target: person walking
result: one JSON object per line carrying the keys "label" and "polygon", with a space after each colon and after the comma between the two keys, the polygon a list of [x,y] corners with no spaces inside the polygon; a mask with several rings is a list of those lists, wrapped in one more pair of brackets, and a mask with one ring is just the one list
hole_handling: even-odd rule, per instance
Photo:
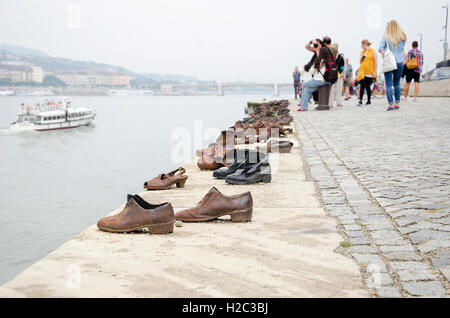
{"label": "person walking", "polygon": [[293,76],[294,80],[294,84],[295,98],[297,100],[300,93],[300,84],[301,76],[298,65],[296,66],[292,76]]}
{"label": "person walking", "polygon": [[413,79],[415,85],[414,100],[412,101],[416,101],[418,96],[420,83],[420,78],[423,68],[424,61],[423,54],[418,48],[419,44],[416,40],[412,44],[412,49],[408,52],[407,56],[406,71],[406,81],[405,94],[404,96],[406,101],[409,94],[410,87]]}
{"label": "person walking", "polygon": [[309,102],[314,92],[318,91],[319,87],[330,84],[329,82],[325,81],[324,76],[326,69],[326,64],[333,60],[330,50],[324,46],[320,50],[319,56],[315,59],[314,64],[311,68],[310,73],[313,78],[303,83],[303,89],[301,99],[300,107],[299,111],[303,112],[308,111]]}
{"label": "person walking", "polygon": [[368,99],[366,105],[371,105],[371,97],[372,95],[371,86],[373,82],[377,77],[378,59],[377,54],[374,49],[370,47],[372,44],[370,41],[365,39],[361,42],[361,46],[363,50],[361,53],[361,62],[360,67],[358,73],[358,81],[361,85],[360,89],[359,100],[358,106],[363,106],[364,91],[368,92],[367,93]]}
{"label": "person walking", "polygon": [[345,64],[343,74],[343,84],[344,88],[345,100],[350,100],[350,90],[351,84],[353,81],[353,68],[351,64],[350,65],[349,60],[347,57],[345,60]]}
{"label": "person walking", "polygon": [[[405,33],[397,21],[393,20],[387,23],[386,30],[379,47],[379,50],[384,60],[387,47],[394,54],[397,65],[397,69],[389,72],[385,72],[386,93],[389,105],[388,111],[397,110],[400,108],[401,89],[400,85],[400,81],[403,70],[403,65],[406,64],[406,54],[404,49],[407,38]],[[394,92],[392,91],[394,86]]]}

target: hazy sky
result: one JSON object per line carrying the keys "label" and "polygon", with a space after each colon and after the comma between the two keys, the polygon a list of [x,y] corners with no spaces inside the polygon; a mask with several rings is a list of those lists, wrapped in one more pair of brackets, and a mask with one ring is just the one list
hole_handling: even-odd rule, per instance
{"label": "hazy sky", "polygon": [[374,0],[370,1],[352,0],[323,0],[317,1],[269,0],[146,0],[107,1],[99,0],[0,0],[0,42],[21,45],[41,50],[55,56],[121,65],[133,71],[156,73],[178,73],[210,80],[227,81],[290,82],[294,65],[304,65],[312,55],[304,50],[305,43],[310,39],[330,35],[334,41],[340,44],[340,50],[349,56],[354,67],[358,65],[361,39],[367,38],[372,41],[377,49],[387,20],[397,19],[407,33],[409,40],[416,40],[420,32],[424,33],[424,51],[426,66],[430,71],[443,56],[442,44],[444,19],[444,10],[440,7],[447,2],[439,0]]}

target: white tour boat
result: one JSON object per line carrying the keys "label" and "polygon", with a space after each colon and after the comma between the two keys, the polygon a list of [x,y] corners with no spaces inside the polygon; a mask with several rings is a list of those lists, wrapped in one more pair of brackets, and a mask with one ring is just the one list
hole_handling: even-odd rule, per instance
{"label": "white tour boat", "polygon": [[38,103],[38,104],[31,106],[21,105],[21,109],[17,121],[11,124],[11,129],[24,130],[46,131],[53,130],[68,129],[83,126],[89,126],[95,118],[96,114],[94,110],[88,107],[82,107],[76,108],[72,107],[70,101],[64,99],[58,102],[52,101],[47,101],[42,105]]}

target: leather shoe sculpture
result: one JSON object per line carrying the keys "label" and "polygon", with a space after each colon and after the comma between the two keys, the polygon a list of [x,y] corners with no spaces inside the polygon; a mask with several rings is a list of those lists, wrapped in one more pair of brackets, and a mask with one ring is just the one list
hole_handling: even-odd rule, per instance
{"label": "leather shoe sculpture", "polygon": [[261,182],[266,183],[271,183],[271,168],[269,162],[269,158],[266,154],[259,152],[254,153],[250,152],[248,157],[246,161],[232,174],[226,177],[226,183],[234,185],[247,185],[259,183]]}
{"label": "leather shoe sculpture", "polygon": [[225,196],[217,188],[212,188],[198,204],[196,207],[179,212],[175,215],[176,219],[185,222],[206,222],[215,220],[222,216],[231,215],[231,222],[250,222],[252,218],[253,206],[253,200],[250,192],[239,195],[231,196]]}
{"label": "leather shoe sculpture", "polygon": [[227,166],[227,153],[234,151],[234,147],[229,149],[225,148],[221,145],[214,143],[208,146],[205,150],[197,151],[197,155],[201,155],[196,165],[202,170],[216,170],[222,167]]}
{"label": "leather shoe sculpture", "polygon": [[225,180],[228,176],[233,174],[240,169],[244,169],[249,166],[253,163],[257,163],[266,157],[266,155],[262,153],[259,153],[253,150],[245,149],[237,149],[234,154],[235,158],[233,163],[227,168],[224,168],[214,171],[213,176],[214,177],[220,180]]}
{"label": "leather shoe sculpture", "polygon": [[138,195],[128,195],[126,204],[123,210],[119,214],[112,216],[103,218],[97,222],[98,228],[103,231],[117,233],[130,233],[141,229],[148,228],[150,234],[163,234],[172,233],[174,228],[174,212],[171,203],[166,203],[158,205],[153,205],[147,202]]}
{"label": "leather shoe sculpture", "polygon": [[266,149],[258,147],[257,148],[258,151],[267,151],[267,153],[279,152],[280,153],[290,153],[294,144],[293,143],[289,141],[284,141],[272,140],[267,143],[266,148]]}
{"label": "leather shoe sculpture", "polygon": [[186,171],[181,166],[180,168],[171,172],[167,174],[161,174],[155,178],[145,183],[144,184],[144,188],[151,191],[158,190],[167,190],[171,188],[176,184],[177,188],[184,188],[187,180],[188,176],[184,175]]}

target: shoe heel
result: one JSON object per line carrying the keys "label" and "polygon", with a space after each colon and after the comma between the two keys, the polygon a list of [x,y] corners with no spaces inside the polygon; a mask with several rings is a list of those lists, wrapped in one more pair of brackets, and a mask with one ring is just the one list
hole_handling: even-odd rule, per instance
{"label": "shoe heel", "polygon": [[262,182],[265,183],[271,183],[272,179],[272,178],[271,174],[267,174],[269,175],[264,175],[263,178]]}
{"label": "shoe heel", "polygon": [[252,208],[248,209],[247,209],[235,212],[231,214],[231,221],[236,223],[251,222],[252,218]]}
{"label": "shoe heel", "polygon": [[158,224],[156,224],[148,226],[149,234],[164,234],[173,233],[175,221],[171,221],[173,222]]}
{"label": "shoe heel", "polygon": [[176,182],[176,187],[179,188],[184,188],[186,183],[187,179],[181,181],[177,183]]}

